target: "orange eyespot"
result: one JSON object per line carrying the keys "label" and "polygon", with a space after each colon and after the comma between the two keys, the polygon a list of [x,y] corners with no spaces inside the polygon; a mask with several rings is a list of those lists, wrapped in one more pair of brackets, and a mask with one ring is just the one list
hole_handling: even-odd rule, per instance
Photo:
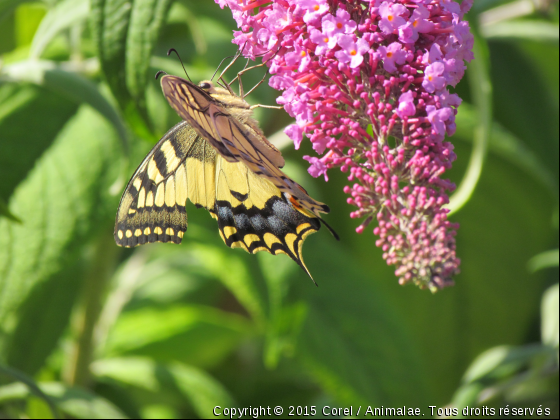
{"label": "orange eyespot", "polygon": [[356,50],[352,50],[348,53],[352,56],[355,56],[357,54]]}
{"label": "orange eyespot", "polygon": [[342,29],[343,26],[342,23],[338,22],[336,25],[336,26],[338,29]]}
{"label": "orange eyespot", "polygon": [[393,15],[389,15],[387,18],[389,22],[390,20],[390,22],[393,21]]}
{"label": "orange eyespot", "polygon": [[321,8],[320,7],[319,5],[315,5],[314,7],[313,5],[313,9],[316,11],[317,11]]}
{"label": "orange eyespot", "polygon": [[302,56],[300,57],[305,57],[307,55],[305,51],[301,51],[300,55]]}
{"label": "orange eyespot", "polygon": [[393,54],[392,52],[387,52],[387,54],[386,54],[388,58],[391,58]]}
{"label": "orange eyespot", "polygon": [[299,209],[301,209],[302,208],[298,201],[292,196],[290,196],[289,200],[294,207],[294,208]]}

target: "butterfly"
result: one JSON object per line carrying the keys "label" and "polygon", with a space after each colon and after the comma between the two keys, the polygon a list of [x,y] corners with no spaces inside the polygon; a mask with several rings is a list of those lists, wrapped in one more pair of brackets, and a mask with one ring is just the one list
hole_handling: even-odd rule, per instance
{"label": "butterfly", "polygon": [[126,248],[153,242],[169,242],[180,243],[187,229],[186,200],[190,200],[195,206],[205,208],[218,223],[219,232],[226,245],[232,248],[241,248],[250,253],[264,251],[274,254],[287,254],[311,276],[302,259],[302,245],[307,236],[319,230],[321,222],[338,238],[335,232],[321,219],[320,213],[329,213],[328,206],[311,198],[305,189],[281,171],[284,161],[280,151],[268,141],[252,116],[251,106],[240,96],[235,95],[231,90],[216,86],[210,81],[203,81],[197,85],[180,77],[165,74],[161,79],[162,90],[169,103],[183,120],[168,131],[155,146],[136,170],[124,191],[117,212],[114,235],[117,244]]}

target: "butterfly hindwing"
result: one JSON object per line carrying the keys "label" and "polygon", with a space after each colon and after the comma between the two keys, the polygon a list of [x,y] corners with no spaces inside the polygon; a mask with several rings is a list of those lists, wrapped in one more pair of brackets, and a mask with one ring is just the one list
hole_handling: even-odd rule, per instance
{"label": "butterfly hindwing", "polygon": [[210,211],[217,220],[222,238],[227,245],[233,248],[241,248],[251,253],[265,251],[275,255],[281,253],[286,254],[295,261],[309,274],[301,255],[302,246],[305,239],[308,235],[317,231],[320,226],[319,219],[315,217],[309,217],[296,210],[276,186],[267,179],[259,176],[250,171],[244,163],[240,162],[229,163],[218,154],[216,170],[216,200],[215,209]]}

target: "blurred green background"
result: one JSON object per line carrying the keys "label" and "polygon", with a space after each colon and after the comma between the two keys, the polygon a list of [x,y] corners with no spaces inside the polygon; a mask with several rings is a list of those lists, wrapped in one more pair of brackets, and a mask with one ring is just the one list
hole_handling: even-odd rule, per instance
{"label": "blurred green background", "polygon": [[[187,418],[212,416],[213,407],[284,406],[317,406],[320,417],[322,407],[418,407],[430,418],[430,407],[543,407],[558,417],[558,251],[559,100],[558,2],[478,0],[468,18],[477,38],[477,53],[457,91],[464,100],[457,119],[457,133],[451,140],[459,157],[448,176],[460,186],[451,220],[461,224],[456,245],[463,264],[455,286],[435,294],[397,284],[392,267],[386,267],[371,231],[357,236],[342,189],[347,180],[333,169],[329,183],[308,176],[302,155],[314,153],[307,141],[298,152],[278,132],[292,121],[283,110],[257,109],[256,115],[267,135],[280,144],[287,162],[285,171],[333,210],[325,218],[342,237],[337,243],[325,228],[305,241],[304,258],[319,287],[315,287],[298,266],[285,256],[251,255],[225,247],[208,212],[189,205],[189,228],[181,245],[153,244],[129,251],[116,246],[112,237],[114,217],[124,185],[153,144],[179,119],[165,101],[154,75],[159,70],[182,76],[180,62],[165,51],[175,47],[193,81],[209,78],[223,58],[237,51],[231,40],[235,25],[229,9],[222,10],[211,0],[45,0],[41,2],[0,0],[0,418]],[[264,84],[250,96],[251,103],[274,104],[278,93]],[[252,87],[264,74],[263,68],[247,73],[243,85]],[[243,63],[229,73],[230,80]]]}

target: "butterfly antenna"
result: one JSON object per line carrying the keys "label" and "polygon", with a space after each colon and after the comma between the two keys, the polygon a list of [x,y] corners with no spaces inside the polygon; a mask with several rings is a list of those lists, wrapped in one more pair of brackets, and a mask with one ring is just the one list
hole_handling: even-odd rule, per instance
{"label": "butterfly antenna", "polygon": [[165,71],[161,70],[157,72],[155,76],[156,81],[157,80],[161,74],[166,74],[167,76],[167,73]]}
{"label": "butterfly antenna", "polygon": [[187,77],[190,82],[193,83],[189,76],[187,72],[180,56],[178,52],[173,48],[172,48],[168,50],[167,55],[168,56],[170,56],[173,51],[177,56]]}

